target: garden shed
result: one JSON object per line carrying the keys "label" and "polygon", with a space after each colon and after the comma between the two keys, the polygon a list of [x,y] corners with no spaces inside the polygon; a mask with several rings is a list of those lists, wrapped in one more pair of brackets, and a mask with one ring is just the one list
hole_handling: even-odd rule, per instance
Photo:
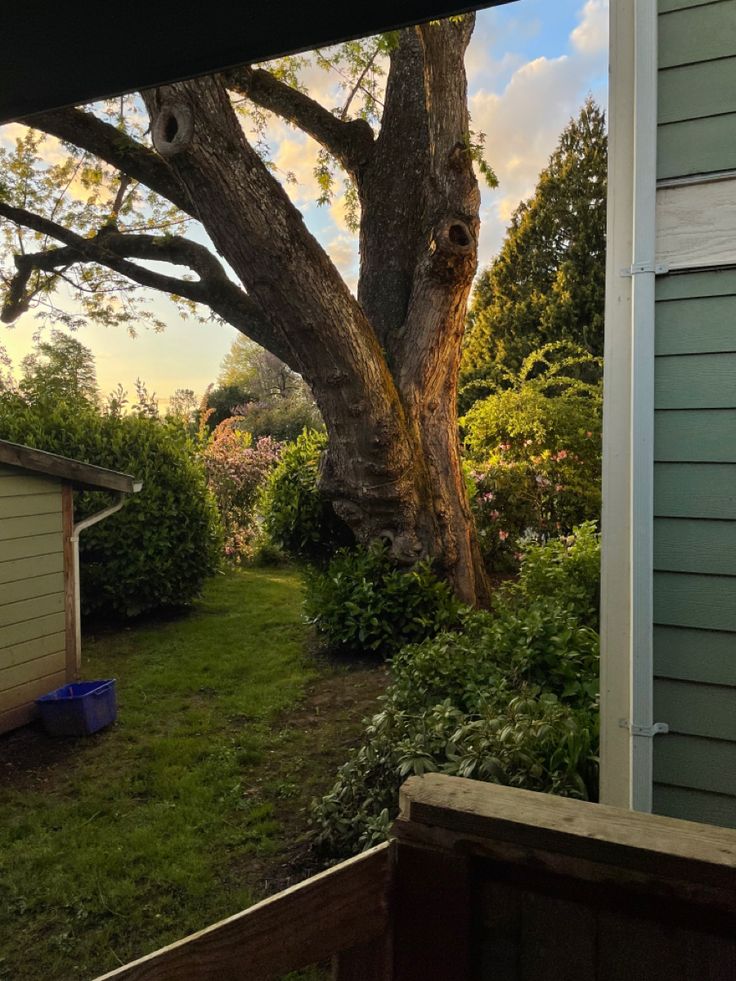
{"label": "garden shed", "polygon": [[[140,489],[133,477],[21,445],[0,441],[0,734],[31,721],[35,711],[34,700],[50,690],[77,679],[80,667],[80,636],[78,574],[78,537],[81,531],[119,509],[130,494]],[[116,496],[113,505],[75,525],[73,495],[75,489],[110,491]]]}

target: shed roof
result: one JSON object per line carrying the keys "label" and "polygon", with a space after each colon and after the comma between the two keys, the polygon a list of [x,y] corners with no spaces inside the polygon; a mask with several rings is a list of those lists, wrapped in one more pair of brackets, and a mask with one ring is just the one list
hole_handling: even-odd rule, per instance
{"label": "shed roof", "polygon": [[0,463],[13,466],[69,481],[77,487],[87,489],[102,489],[127,493],[134,493],[137,484],[133,476],[93,465],[23,445],[0,440]]}

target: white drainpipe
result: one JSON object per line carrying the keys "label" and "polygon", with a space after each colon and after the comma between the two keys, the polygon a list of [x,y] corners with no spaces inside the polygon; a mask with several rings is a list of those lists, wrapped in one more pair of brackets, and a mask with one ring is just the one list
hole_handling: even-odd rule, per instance
{"label": "white drainpipe", "polygon": [[656,267],[657,70],[657,0],[636,0],[635,37],[634,193],[632,279],[631,412],[632,437],[631,442],[631,680],[629,729],[631,753],[631,808],[649,813],[652,807],[653,761],[653,736],[666,730],[666,726],[653,724],[653,545],[654,417],[654,368],[655,278],[657,273],[667,271]]}
{"label": "white drainpipe", "polygon": [[[116,493],[115,503],[83,520],[74,524],[71,539],[73,550],[73,572],[75,588],[75,643],[76,647],[75,656],[75,671],[78,678],[81,668],[81,610],[80,587],[79,537],[82,532],[120,510],[129,498],[127,493],[120,491]],[[138,493],[142,488],[142,482],[136,482],[133,486],[133,493]]]}

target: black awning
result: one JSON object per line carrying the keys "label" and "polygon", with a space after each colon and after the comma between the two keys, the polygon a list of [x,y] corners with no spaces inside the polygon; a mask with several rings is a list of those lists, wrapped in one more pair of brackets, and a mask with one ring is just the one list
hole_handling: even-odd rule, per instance
{"label": "black awning", "polygon": [[350,0],[346,3],[300,3],[293,0],[262,0],[238,5],[215,0],[198,3],[130,0],[120,3],[17,0],[4,4],[0,45],[0,123],[41,111],[80,103],[274,57],[463,12],[478,6],[495,6],[511,0],[489,0],[476,4],[455,0]]}

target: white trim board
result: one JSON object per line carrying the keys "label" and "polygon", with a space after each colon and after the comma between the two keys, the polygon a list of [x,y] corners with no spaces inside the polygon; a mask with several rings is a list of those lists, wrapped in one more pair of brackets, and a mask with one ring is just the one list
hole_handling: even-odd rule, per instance
{"label": "white trim board", "polygon": [[668,267],[669,271],[676,271],[736,264],[736,174],[730,178],[659,188],[657,192],[657,216],[656,261]]}
{"label": "white trim board", "polygon": [[626,808],[630,806],[631,778],[630,734],[618,722],[630,719],[631,539],[631,454],[631,305],[632,277],[621,276],[621,270],[631,265],[633,245],[634,99],[634,0],[618,0],[610,5],[610,56],[608,214],[604,370],[601,605],[601,738],[600,802]]}

